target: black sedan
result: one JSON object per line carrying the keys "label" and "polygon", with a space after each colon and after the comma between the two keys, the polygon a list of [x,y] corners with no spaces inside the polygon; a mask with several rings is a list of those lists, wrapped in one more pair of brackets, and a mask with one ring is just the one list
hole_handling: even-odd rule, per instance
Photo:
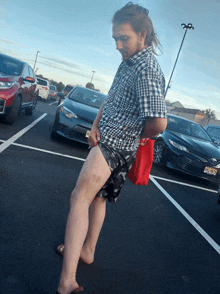
{"label": "black sedan", "polygon": [[159,166],[165,165],[170,168],[175,169],[200,178],[204,178],[214,182],[220,183],[220,147],[215,143],[204,129],[198,123],[173,115],[168,115],[168,122],[166,130],[156,138],[154,146],[154,157],[153,161],[154,165]]}
{"label": "black sedan", "polygon": [[54,124],[52,129],[51,136],[55,137],[59,135],[79,142],[88,144],[87,139],[93,123],[99,110],[99,109],[106,97],[106,95],[90,89],[78,86],[77,86],[71,91],[70,91],[63,101],[57,107]]}

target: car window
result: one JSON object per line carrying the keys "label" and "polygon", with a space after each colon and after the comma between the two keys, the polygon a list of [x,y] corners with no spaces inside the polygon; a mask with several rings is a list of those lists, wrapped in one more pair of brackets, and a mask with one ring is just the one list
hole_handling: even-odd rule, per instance
{"label": "car window", "polygon": [[43,86],[47,86],[47,81],[43,80],[39,78],[37,78],[38,84]]}
{"label": "car window", "polygon": [[220,140],[220,128],[210,127],[208,127],[206,131],[208,132],[211,137],[219,138]]}
{"label": "car window", "polygon": [[14,76],[20,75],[24,65],[24,63],[16,60],[14,59],[0,54],[0,72],[2,72],[9,75],[16,75]]}
{"label": "car window", "polygon": [[74,87],[72,86],[67,85],[64,89],[64,91],[70,92]]}
{"label": "car window", "polygon": [[69,98],[73,100],[96,108],[100,108],[100,107],[105,99],[106,97],[107,96],[103,94],[98,92],[97,93],[86,89],[75,89],[70,93]]}
{"label": "car window", "polygon": [[22,73],[23,78],[29,77],[30,75],[29,70],[27,65],[24,66],[23,75]]}
{"label": "car window", "polygon": [[29,65],[29,69],[30,77],[34,78],[34,73],[31,67]]}
{"label": "car window", "polygon": [[55,91],[56,89],[57,88],[53,85],[50,85],[50,89]]}
{"label": "car window", "polygon": [[180,118],[178,117],[174,117],[168,116],[168,118],[167,129],[170,130],[176,131],[182,133],[186,135],[191,136],[205,140],[210,142],[212,139],[210,137],[202,127],[198,124],[192,121],[188,121]]}

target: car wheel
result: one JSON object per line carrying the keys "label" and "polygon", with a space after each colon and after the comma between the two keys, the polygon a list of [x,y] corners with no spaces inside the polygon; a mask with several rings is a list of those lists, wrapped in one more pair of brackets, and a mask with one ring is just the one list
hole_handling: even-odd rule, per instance
{"label": "car wheel", "polygon": [[154,150],[153,161],[154,165],[159,166],[163,166],[164,164],[162,160],[162,156],[164,148],[165,145],[163,141],[159,141],[155,142],[154,146]]}
{"label": "car wheel", "polygon": [[36,96],[33,102],[32,107],[30,108],[25,109],[25,114],[28,115],[32,115],[33,114],[33,110],[35,109],[37,102],[37,98]]}
{"label": "car wheel", "polygon": [[54,139],[55,139],[59,136],[58,135],[54,129],[53,127],[51,133],[51,138]]}
{"label": "car wheel", "polygon": [[16,120],[20,110],[21,104],[21,99],[18,95],[16,98],[15,96],[12,106],[11,111],[6,115],[5,119],[5,123],[8,124],[13,124]]}

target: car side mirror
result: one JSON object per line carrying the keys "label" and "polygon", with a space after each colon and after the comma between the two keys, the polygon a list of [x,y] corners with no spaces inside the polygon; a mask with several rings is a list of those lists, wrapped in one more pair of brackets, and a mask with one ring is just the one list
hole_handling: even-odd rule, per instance
{"label": "car side mirror", "polygon": [[33,83],[35,82],[35,79],[31,77],[27,76],[28,77],[23,78],[23,81],[25,81]]}

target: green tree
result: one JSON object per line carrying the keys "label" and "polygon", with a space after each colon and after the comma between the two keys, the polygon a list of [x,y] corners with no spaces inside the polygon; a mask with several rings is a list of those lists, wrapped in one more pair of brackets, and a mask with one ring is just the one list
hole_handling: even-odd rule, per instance
{"label": "green tree", "polygon": [[93,84],[89,82],[86,84],[86,88],[88,88],[94,90],[95,89],[94,84]]}
{"label": "green tree", "polygon": [[61,82],[60,81],[57,85],[57,91],[60,92],[64,89],[65,85]]}
{"label": "green tree", "polygon": [[212,119],[216,119],[215,111],[214,111],[210,109],[205,109],[207,110],[203,110],[203,112],[207,117],[209,120]]}

